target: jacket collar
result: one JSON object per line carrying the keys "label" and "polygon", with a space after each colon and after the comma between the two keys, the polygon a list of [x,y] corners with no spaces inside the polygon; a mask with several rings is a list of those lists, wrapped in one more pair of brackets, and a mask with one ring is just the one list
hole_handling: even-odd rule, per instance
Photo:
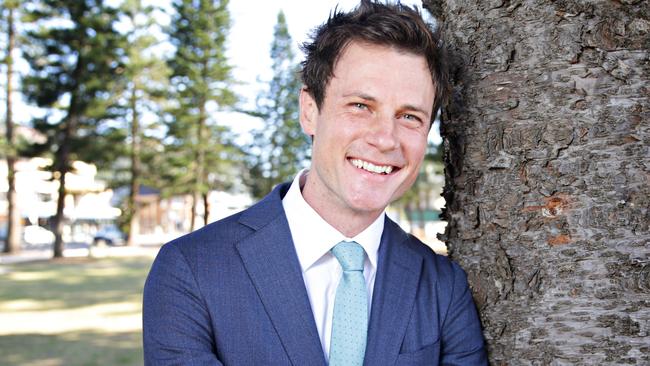
{"label": "jacket collar", "polygon": [[301,271],[281,201],[289,186],[285,184],[279,186],[270,194],[240,216],[240,223],[254,229],[254,233],[239,242],[236,246],[245,268],[256,289],[259,296],[292,364],[297,365],[326,365],[325,360],[303,280]]}
{"label": "jacket collar", "polygon": [[412,249],[409,236],[392,220],[387,219],[379,249],[378,266],[374,289],[368,335],[368,340],[364,364],[369,366],[388,365],[394,365],[397,359],[404,338],[416,297],[422,265],[422,256]]}
{"label": "jacket collar", "polygon": [[[237,244],[237,250],[285,349],[292,363],[296,365],[326,365],[312,311],[281,200],[289,188],[289,184],[283,184],[276,187],[273,192],[241,215],[239,222],[256,231]],[[391,220],[386,220],[379,249],[378,264],[371,311],[365,360],[365,365],[390,365],[395,364],[416,297],[423,257],[409,247],[409,236]]]}

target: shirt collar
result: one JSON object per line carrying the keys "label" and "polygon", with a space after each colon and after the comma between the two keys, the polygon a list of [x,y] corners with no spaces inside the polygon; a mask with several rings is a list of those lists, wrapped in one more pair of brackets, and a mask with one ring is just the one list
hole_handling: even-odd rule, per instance
{"label": "shirt collar", "polygon": [[332,247],[342,241],[355,241],[363,247],[373,268],[377,268],[378,249],[383,231],[385,218],[384,214],[380,215],[373,223],[352,239],[345,236],[321,218],[318,214],[304,199],[301,190],[309,170],[302,170],[295,177],[289,190],[282,201],[300,264],[303,272],[307,270],[317,261],[330,251]]}

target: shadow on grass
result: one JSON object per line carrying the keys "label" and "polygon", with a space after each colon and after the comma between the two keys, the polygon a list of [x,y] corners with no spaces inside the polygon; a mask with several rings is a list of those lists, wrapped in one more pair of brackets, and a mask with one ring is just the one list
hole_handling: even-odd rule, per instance
{"label": "shadow on grass", "polygon": [[[25,366],[94,365],[142,365],[141,332],[138,328],[142,288],[153,258],[144,256],[94,259],[77,258],[26,263],[3,266],[4,272],[0,276],[0,315],[4,317],[4,324],[0,321],[0,364]],[[134,316],[136,320],[132,320],[129,316]]]}
{"label": "shadow on grass", "polygon": [[96,304],[116,302],[139,302],[144,282],[152,261],[150,257],[122,257],[118,258],[92,259],[85,258],[56,260],[11,265],[7,267],[7,273],[0,275],[0,306],[4,302],[26,300],[33,304],[42,304],[42,307],[32,307],[28,310],[47,310],[76,308]]}
{"label": "shadow on grass", "polygon": [[143,365],[143,357],[141,345],[141,332],[108,333],[88,331],[77,331],[52,335],[36,334],[25,334],[0,336],[0,347],[3,365],[28,366],[58,366],[124,365]]}

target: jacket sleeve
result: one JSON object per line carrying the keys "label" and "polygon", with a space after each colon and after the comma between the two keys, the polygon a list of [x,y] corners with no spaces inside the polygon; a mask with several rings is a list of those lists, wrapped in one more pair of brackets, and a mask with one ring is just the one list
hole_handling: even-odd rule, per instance
{"label": "jacket sleeve", "polygon": [[487,358],[480,322],[467,280],[466,274],[456,263],[452,263],[453,271],[453,278],[451,302],[444,320],[442,332],[441,357],[441,365],[488,365]]}
{"label": "jacket sleeve", "polygon": [[217,358],[215,344],[209,314],[192,270],[183,254],[173,242],[162,247],[153,264],[145,284],[143,295],[143,344],[145,365],[223,365]]}

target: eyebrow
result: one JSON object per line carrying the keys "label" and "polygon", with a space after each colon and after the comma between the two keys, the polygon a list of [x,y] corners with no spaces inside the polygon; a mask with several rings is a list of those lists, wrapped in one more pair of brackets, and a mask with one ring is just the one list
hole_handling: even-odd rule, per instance
{"label": "eyebrow", "polygon": [[[344,98],[353,97],[357,97],[369,101],[376,102],[377,100],[376,98],[368,94],[361,92],[351,92],[353,93],[344,94],[343,96]],[[426,117],[430,118],[429,112],[422,108],[411,104],[401,105],[400,109],[405,110],[409,110],[421,113],[425,115]]]}
{"label": "eyebrow", "polygon": [[344,98],[353,97],[357,97],[365,100],[372,101],[377,101],[377,99],[371,95],[360,92],[351,92],[353,93],[344,94],[343,96]]}
{"label": "eyebrow", "polygon": [[421,113],[428,118],[430,118],[430,113],[425,110],[422,108],[412,105],[406,105],[402,106],[402,110],[403,109],[415,111]]}

